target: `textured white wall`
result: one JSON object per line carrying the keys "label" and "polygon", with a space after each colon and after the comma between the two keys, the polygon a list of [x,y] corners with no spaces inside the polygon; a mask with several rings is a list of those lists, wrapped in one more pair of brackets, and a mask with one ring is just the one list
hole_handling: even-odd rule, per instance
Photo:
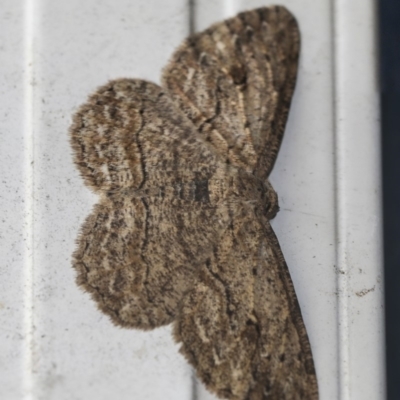
{"label": "textured white wall", "polygon": [[[159,81],[160,72],[173,50],[189,32],[189,0],[68,0],[3,0],[0,15],[0,160],[1,164],[0,355],[0,399],[47,399],[82,399],[205,400],[214,398],[192,379],[192,372],[178,352],[167,327],[147,333],[118,329],[98,311],[88,296],[76,287],[70,261],[78,228],[97,198],[84,186],[72,162],[67,133],[72,113],[96,87],[113,78],[125,76]],[[281,210],[273,223],[291,272],[311,340],[320,386],[321,400],[384,400],[383,333],[379,138],[376,69],[374,3],[370,0],[280,0],[298,19],[302,35],[302,48],[297,87],[283,144],[271,179],[279,195]],[[244,0],[197,0],[194,9],[194,25],[197,31],[238,11],[274,3],[270,1]]]}

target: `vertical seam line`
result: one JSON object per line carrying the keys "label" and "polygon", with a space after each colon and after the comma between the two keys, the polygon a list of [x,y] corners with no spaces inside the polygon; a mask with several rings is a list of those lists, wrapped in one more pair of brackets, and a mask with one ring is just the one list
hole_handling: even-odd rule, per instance
{"label": "vertical seam line", "polygon": [[348,314],[348,269],[346,257],[346,235],[345,194],[344,181],[343,181],[345,165],[343,139],[344,133],[341,124],[341,96],[343,95],[340,84],[341,74],[339,62],[341,50],[340,25],[341,11],[341,5],[340,0],[332,0],[331,6],[333,43],[332,48],[332,73],[333,107],[334,157],[335,212],[336,259],[337,279],[337,290],[338,300],[337,304],[338,332],[338,375],[339,397],[342,400],[350,400],[349,385],[349,337]]}

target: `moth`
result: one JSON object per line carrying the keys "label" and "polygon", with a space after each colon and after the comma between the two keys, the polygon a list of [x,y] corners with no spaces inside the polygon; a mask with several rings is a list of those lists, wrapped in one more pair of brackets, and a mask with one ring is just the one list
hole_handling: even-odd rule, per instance
{"label": "moth", "polygon": [[118,326],[147,330],[172,323],[175,340],[181,344],[180,350],[207,388],[222,399],[277,400],[318,399],[318,389],[311,349],[290,275],[276,237],[269,222],[279,210],[277,195],[268,180],[280,146],[296,81],[300,39],[296,20],[285,7],[273,6],[244,12],[189,37],[175,52],[162,74],[162,86],[138,79],[118,79],[101,86],[75,114],[70,132],[75,162],[86,184],[100,196],[100,200],[82,226],[73,258],[78,284],[91,294],[101,310]]}

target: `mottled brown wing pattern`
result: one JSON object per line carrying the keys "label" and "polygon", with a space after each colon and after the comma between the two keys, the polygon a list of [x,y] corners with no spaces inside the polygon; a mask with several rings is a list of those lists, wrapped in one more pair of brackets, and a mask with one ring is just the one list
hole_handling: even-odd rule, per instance
{"label": "mottled brown wing pattern", "polygon": [[152,83],[138,80],[120,79],[101,87],[76,114],[71,131],[71,140],[76,163],[86,183],[102,197],[83,226],[72,261],[78,273],[78,283],[93,295],[99,306],[116,324],[126,327],[149,329],[173,322],[176,341],[181,342],[181,350],[207,387],[221,398],[235,400],[318,400],[318,390],[311,350],[292,282],[277,240],[268,222],[278,211],[277,196],[268,179],[280,146],[295,83],[299,48],[299,34],[296,21],[284,7],[269,7],[242,13],[187,39],[175,53],[163,74],[164,89]]}
{"label": "mottled brown wing pattern", "polygon": [[214,25],[208,29],[187,39],[175,53],[163,73],[163,85],[168,89],[179,106],[193,122],[205,139],[213,144],[226,161],[252,172],[262,179],[266,179],[273,166],[281,141],[295,84],[300,41],[296,19],[283,7],[269,7],[241,13],[235,17]]}
{"label": "mottled brown wing pattern", "polygon": [[193,289],[186,294],[174,325],[174,331],[177,341],[182,342],[181,351],[193,366],[208,389],[224,399],[239,400],[258,400],[262,399],[285,400],[318,400],[318,392],[315,371],[308,339],[290,276],[278,243],[268,221],[255,215],[254,208],[245,203],[230,204],[234,217],[230,226],[200,270],[200,276]]}
{"label": "mottled brown wing pattern", "polygon": [[226,165],[219,164],[214,154],[196,135],[191,123],[174,105],[160,87],[148,82],[124,79],[111,82],[100,88],[76,114],[71,131],[72,144],[75,151],[75,160],[85,180],[93,189],[102,193],[101,201],[83,225],[73,263],[78,272],[78,283],[91,293],[101,308],[118,325],[147,329],[172,322],[183,294],[193,283],[196,266],[206,252],[208,244],[216,240],[216,235],[226,219],[212,204],[217,203],[223,196],[218,183],[225,179]]}

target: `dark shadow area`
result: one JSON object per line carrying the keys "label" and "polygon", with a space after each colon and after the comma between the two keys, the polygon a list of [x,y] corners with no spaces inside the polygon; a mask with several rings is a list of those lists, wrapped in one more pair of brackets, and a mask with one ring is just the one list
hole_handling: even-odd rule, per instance
{"label": "dark shadow area", "polygon": [[387,400],[400,400],[400,0],[380,0],[379,9],[381,103],[382,155],[383,185],[384,244],[385,287],[386,334]]}

